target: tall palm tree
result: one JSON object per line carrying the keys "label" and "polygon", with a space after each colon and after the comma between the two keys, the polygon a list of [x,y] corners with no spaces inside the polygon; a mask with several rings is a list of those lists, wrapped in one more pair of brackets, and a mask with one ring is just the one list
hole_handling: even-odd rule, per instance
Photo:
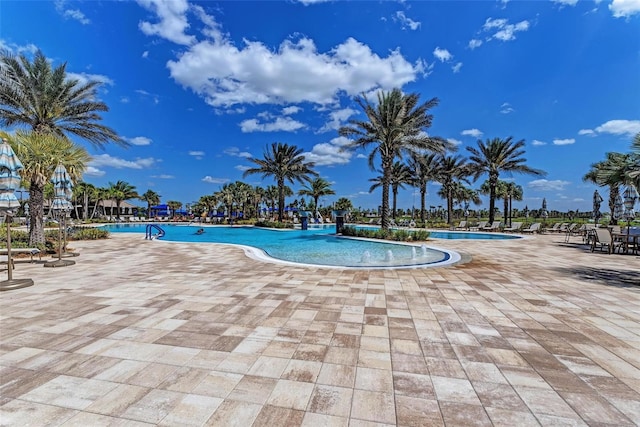
{"label": "tall palm tree", "polygon": [[475,181],[484,174],[488,174],[490,190],[489,195],[489,222],[493,222],[495,218],[495,210],[496,187],[501,172],[512,173],[520,173],[541,176],[545,175],[544,171],[532,168],[526,165],[526,159],[521,156],[526,152],[523,148],[525,144],[524,140],[515,142],[511,136],[505,139],[496,138],[492,139],[487,139],[486,142],[479,140],[477,142],[478,147],[466,147],[471,154],[469,158],[471,171]]}
{"label": "tall palm tree", "polygon": [[[96,187],[93,192],[92,196],[94,200],[94,204],[92,212],[90,219],[93,219],[98,211],[99,206],[101,201],[102,202],[110,197],[109,188],[103,187]],[[104,215],[104,210],[103,213]]]}
{"label": "tall palm tree", "polygon": [[434,153],[427,154],[423,153],[412,153],[408,163],[409,167],[413,172],[413,176],[412,185],[420,190],[420,218],[422,223],[425,223],[426,219],[426,198],[428,183],[437,179],[437,171],[436,154]]}
{"label": "tall palm tree", "polygon": [[304,195],[312,197],[314,201],[314,205],[317,213],[318,207],[318,202],[320,198],[329,195],[335,195],[335,191],[330,187],[331,185],[329,182],[322,178],[318,177],[309,182],[308,184],[298,191],[298,195]]}
{"label": "tall palm tree", "polygon": [[120,210],[122,201],[123,201],[135,198],[140,198],[138,194],[135,187],[127,182],[119,180],[115,183],[109,182],[109,194],[110,198],[114,200],[116,204],[117,214],[117,218],[120,219]]}
{"label": "tall palm tree", "polygon": [[225,183],[218,192],[214,193],[214,195],[218,201],[224,205],[227,213],[228,219],[230,222],[232,217],[233,207],[236,201],[235,183]]}
{"label": "tall palm tree", "polygon": [[275,212],[277,202],[278,202],[279,191],[277,186],[276,186],[271,185],[266,187],[265,194],[265,199],[272,213]]}
{"label": "tall palm tree", "polygon": [[254,186],[250,195],[254,212],[255,212],[256,218],[260,218],[260,206],[265,199],[265,188],[258,186]]}
{"label": "tall palm tree", "polygon": [[428,111],[438,104],[438,99],[434,98],[419,105],[419,94],[404,94],[397,88],[389,92],[380,91],[377,95],[378,103],[371,103],[364,94],[355,100],[366,114],[368,121],[362,121],[353,119],[349,120],[349,125],[339,128],[339,135],[356,138],[344,148],[348,149],[374,147],[369,156],[369,165],[372,170],[376,170],[374,163],[376,157],[380,155],[382,176],[382,207],[381,224],[384,229],[389,228],[389,188],[391,184],[391,174],[394,161],[415,150],[424,150],[442,153],[451,145],[442,138],[428,136],[425,131],[431,126],[433,117]]}
{"label": "tall palm tree", "polygon": [[441,192],[446,196],[447,204],[448,224],[452,226],[453,220],[453,208],[455,192],[457,185],[461,181],[467,182],[467,178],[469,175],[469,166],[464,158],[460,156],[451,156],[441,155],[436,159],[437,167],[436,178],[442,185]]}
{"label": "tall palm tree", "polygon": [[44,188],[51,178],[56,167],[60,164],[64,165],[73,181],[77,183],[91,158],[85,149],[77,146],[67,139],[50,134],[41,135],[34,132],[26,132],[18,131],[12,136],[4,132],[0,132],[0,136],[6,138],[16,154],[23,164],[24,168],[21,172],[21,176],[27,183],[29,190],[30,218],[29,243],[33,245],[40,245],[45,243],[44,232]]}
{"label": "tall palm tree", "polygon": [[161,197],[158,193],[154,191],[149,189],[139,197],[140,200],[146,202],[147,204],[147,216],[150,216],[151,212],[151,208],[153,205],[157,205],[161,202]]}
{"label": "tall palm tree", "polygon": [[[499,180],[496,189],[496,198],[502,198],[504,203],[503,208],[505,225],[510,217],[511,217],[509,213],[511,210],[512,200],[522,200],[523,194],[523,190],[521,186],[514,183],[501,180]],[[480,186],[480,193],[487,195],[490,194],[490,185],[488,179]],[[511,226],[510,222],[508,225]]]}
{"label": "tall palm tree", "polygon": [[479,196],[477,191],[465,186],[462,182],[454,181],[448,186],[441,186],[438,192],[438,196],[446,200],[450,192],[454,205],[459,203],[462,207],[464,203],[473,203],[476,205],[480,205],[482,201]]}
{"label": "tall palm tree", "polygon": [[179,201],[175,201],[171,200],[173,201],[168,201],[167,204],[168,208],[171,210],[171,217],[174,218],[175,216],[176,211],[180,210],[183,204]]}
{"label": "tall palm tree", "polygon": [[217,208],[219,202],[218,198],[214,193],[213,195],[209,195],[201,196],[199,199],[198,204],[202,206],[204,211],[205,211],[207,216],[211,213],[210,212]]}
{"label": "tall palm tree", "polygon": [[82,84],[77,80],[69,78],[66,71],[66,63],[54,68],[41,51],[35,53],[32,63],[24,54],[16,57],[7,52],[0,53],[0,125],[8,127],[19,126],[26,126],[35,132],[41,134],[51,134],[61,137],[71,134],[83,138],[99,148],[111,141],[123,146],[129,145],[118,136],[114,130],[99,123],[103,119],[99,113],[109,111],[105,103],[98,101],[97,90],[102,83],[95,81]]}
{"label": "tall palm tree", "polygon": [[257,167],[246,170],[243,176],[245,177],[252,174],[262,174],[262,177],[272,176],[276,180],[278,191],[278,220],[282,223],[285,205],[285,181],[293,183],[296,181],[301,183],[309,180],[313,177],[319,176],[313,169],[314,163],[305,161],[305,156],[301,155],[304,151],[296,146],[280,143],[273,143],[270,148],[265,149],[264,159],[251,158],[250,161],[256,164]]}

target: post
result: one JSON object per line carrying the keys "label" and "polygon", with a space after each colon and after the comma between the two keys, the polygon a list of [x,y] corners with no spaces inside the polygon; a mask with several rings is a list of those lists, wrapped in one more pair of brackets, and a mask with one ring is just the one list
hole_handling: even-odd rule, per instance
{"label": "post", "polygon": [[11,238],[10,227],[11,217],[8,213],[5,218],[5,220],[7,227],[7,252],[8,274],[8,281],[12,281],[12,268],[11,245]]}

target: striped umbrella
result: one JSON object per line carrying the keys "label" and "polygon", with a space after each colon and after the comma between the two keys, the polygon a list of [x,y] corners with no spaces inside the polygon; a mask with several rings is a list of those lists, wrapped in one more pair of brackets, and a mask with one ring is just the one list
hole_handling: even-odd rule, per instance
{"label": "striped umbrella", "polygon": [[55,210],[71,210],[72,206],[69,201],[72,197],[73,183],[65,167],[60,164],[56,168],[50,182],[54,183],[54,190],[55,196],[51,208]]}
{"label": "striped umbrella", "polygon": [[0,143],[0,211],[5,212],[8,214],[12,213],[19,208],[20,204],[14,192],[20,187],[21,179],[18,171],[24,168],[22,164],[4,137]]}
{"label": "striped umbrella", "polygon": [[612,215],[613,219],[618,220],[619,220],[623,219],[624,213],[624,207],[622,197],[619,193],[615,200],[614,205],[614,209]]}

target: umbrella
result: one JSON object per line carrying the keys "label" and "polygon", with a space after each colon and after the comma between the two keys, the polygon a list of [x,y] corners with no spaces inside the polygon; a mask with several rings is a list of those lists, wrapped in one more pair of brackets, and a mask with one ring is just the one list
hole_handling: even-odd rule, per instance
{"label": "umbrella", "polygon": [[615,200],[614,205],[614,209],[612,215],[613,219],[618,220],[619,220],[623,219],[624,211],[624,207],[622,198],[620,194],[618,194]]}
{"label": "umbrella", "polygon": [[0,212],[4,213],[7,226],[7,263],[8,280],[0,282],[0,291],[9,290],[32,286],[34,282],[30,279],[13,279],[12,272],[13,268],[11,254],[11,217],[20,205],[18,200],[15,195],[15,191],[20,187],[21,178],[18,172],[24,168],[22,164],[13,151],[7,140],[3,138],[0,143]]}
{"label": "umbrella", "polygon": [[545,219],[548,217],[547,204],[546,198],[543,198],[542,205],[542,209],[541,216]]}
{"label": "umbrella", "polygon": [[599,194],[597,190],[595,190],[593,197],[593,216],[596,223],[597,223],[599,218],[601,217],[600,208],[601,203],[603,199]]}
{"label": "umbrella", "polygon": [[[66,169],[63,165],[58,165],[55,170],[51,180],[54,186],[54,192],[55,196],[51,208],[58,213],[59,217],[58,223],[59,232],[58,259],[54,261],[50,261],[44,264],[47,267],[61,267],[75,264],[75,262],[70,260],[61,260],[64,247],[62,243],[62,235],[63,223],[67,213],[73,208],[69,200],[72,196],[72,192],[73,184],[69,175]],[[66,240],[66,226],[65,228],[65,242]]]}

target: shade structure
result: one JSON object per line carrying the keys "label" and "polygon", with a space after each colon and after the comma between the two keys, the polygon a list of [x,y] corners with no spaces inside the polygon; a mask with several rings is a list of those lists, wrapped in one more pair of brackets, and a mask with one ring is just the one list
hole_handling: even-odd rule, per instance
{"label": "shade structure", "polygon": [[0,281],[0,291],[3,291],[22,288],[34,285],[32,279],[13,279],[13,263],[11,253],[11,217],[21,205],[15,195],[15,191],[20,187],[21,179],[19,173],[24,167],[4,137],[0,142],[0,214],[4,214],[7,227],[7,272],[8,278],[4,281]]}
{"label": "shade structure", "polygon": [[622,198],[620,194],[619,193],[615,200],[614,207],[614,209],[612,213],[612,218],[616,220],[620,220],[623,219],[624,215],[624,206]]}
{"label": "shade structure", "polygon": [[594,192],[593,199],[593,207],[592,211],[593,217],[596,223],[601,216],[600,207],[603,200],[598,191],[599,190],[595,190]]}
{"label": "shade structure", "polygon": [[64,247],[62,240],[62,231],[64,226],[65,232],[65,242],[66,240],[66,227],[64,223],[66,218],[66,213],[72,209],[72,205],[69,201],[72,196],[73,183],[64,165],[60,164],[55,168],[51,181],[54,186],[55,197],[50,208],[58,214],[59,236],[58,259],[44,263],[44,267],[62,267],[75,264],[74,261],[62,259],[62,254]]}

